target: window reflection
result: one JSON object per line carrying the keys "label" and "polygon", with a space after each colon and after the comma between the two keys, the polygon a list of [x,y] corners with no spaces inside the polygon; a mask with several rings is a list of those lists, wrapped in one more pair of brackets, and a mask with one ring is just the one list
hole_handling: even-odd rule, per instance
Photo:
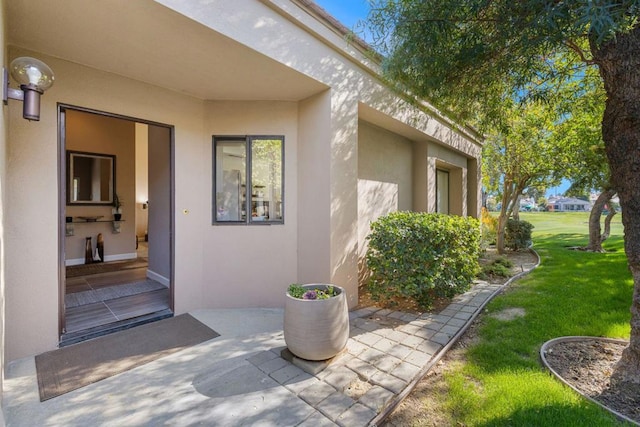
{"label": "window reflection", "polygon": [[214,207],[214,221],[219,223],[230,222],[250,223],[283,222],[283,137],[214,137],[215,192]]}

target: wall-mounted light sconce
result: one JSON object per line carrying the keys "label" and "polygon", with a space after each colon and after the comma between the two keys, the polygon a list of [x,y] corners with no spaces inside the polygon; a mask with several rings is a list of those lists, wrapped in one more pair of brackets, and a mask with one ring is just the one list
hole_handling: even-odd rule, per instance
{"label": "wall-mounted light sconce", "polygon": [[37,59],[29,57],[18,57],[11,62],[10,69],[12,77],[20,84],[20,90],[10,88],[9,84],[8,71],[3,67],[3,80],[2,85],[4,105],[8,104],[8,99],[23,100],[23,118],[30,120],[39,121],[40,117],[40,95],[49,88],[51,87],[54,81],[54,75],[49,66]]}

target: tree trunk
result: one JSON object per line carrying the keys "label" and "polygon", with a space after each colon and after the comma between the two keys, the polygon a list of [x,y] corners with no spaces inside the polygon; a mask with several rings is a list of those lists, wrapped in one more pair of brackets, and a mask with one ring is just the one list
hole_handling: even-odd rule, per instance
{"label": "tree trunk", "polygon": [[610,164],[612,184],[620,199],[624,229],[625,250],[633,279],[634,287],[631,311],[631,327],[630,344],[624,351],[621,359],[616,366],[611,379],[612,384],[630,389],[637,389],[640,384],[640,71],[640,27],[637,26],[627,34],[617,34],[615,39],[608,41],[599,47],[592,45],[591,50],[603,80],[607,97],[606,106],[603,118],[602,131],[607,156]]}
{"label": "tree trunk", "polygon": [[500,213],[498,217],[497,233],[496,238],[496,249],[499,255],[505,253],[505,230],[508,217],[508,207],[510,198],[510,194],[511,188],[506,183],[503,188],[502,200],[501,205]]}
{"label": "tree trunk", "polygon": [[609,201],[609,211],[605,219],[605,226],[604,231],[601,237],[601,242],[603,242],[609,238],[610,234],[611,222],[613,218],[616,214],[617,212],[613,206],[610,200]]}
{"label": "tree trunk", "polygon": [[518,193],[517,197],[516,197],[512,206],[512,218],[515,220],[520,220],[519,213],[521,195],[522,194]]}
{"label": "tree trunk", "polygon": [[514,180],[505,180],[505,184],[503,186],[502,201],[502,205],[498,220],[497,240],[496,247],[498,254],[505,254],[505,231],[507,222],[509,218],[517,216],[520,196],[530,179],[526,178],[521,180],[517,184],[512,181]]}
{"label": "tree trunk", "polygon": [[596,252],[603,252],[602,243],[604,240],[601,233],[600,219],[605,205],[615,194],[615,190],[611,189],[603,191],[598,197],[591,210],[589,218],[589,243],[585,249],[586,250]]}

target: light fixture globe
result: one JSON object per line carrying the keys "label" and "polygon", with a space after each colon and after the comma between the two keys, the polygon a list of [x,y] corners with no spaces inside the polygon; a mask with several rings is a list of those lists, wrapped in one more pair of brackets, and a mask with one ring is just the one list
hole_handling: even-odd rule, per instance
{"label": "light fixture globe", "polygon": [[11,62],[10,67],[10,71],[13,78],[21,85],[31,86],[33,90],[38,90],[42,93],[48,89],[53,85],[55,79],[54,74],[50,67],[43,62],[37,59],[29,57],[18,57]]}
{"label": "light fixture globe", "polygon": [[44,63],[37,59],[29,57],[18,57],[11,62],[10,67],[10,71],[13,78],[20,84],[20,89],[24,92],[23,117],[28,120],[38,121],[40,117],[40,95],[46,90],[51,87],[54,81],[54,75],[51,69]]}

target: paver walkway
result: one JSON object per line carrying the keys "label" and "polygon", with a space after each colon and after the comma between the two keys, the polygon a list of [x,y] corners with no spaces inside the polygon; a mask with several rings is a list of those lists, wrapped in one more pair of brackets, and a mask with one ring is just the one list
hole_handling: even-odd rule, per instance
{"label": "paver walkway", "polygon": [[219,333],[219,337],[107,379],[44,402],[39,402],[34,357],[8,363],[5,376],[3,407],[6,424],[14,426],[63,426],[108,425],[146,426],[168,425],[177,426],[356,426],[378,425],[458,338],[502,286],[479,282],[469,291],[455,298],[449,306],[438,314],[417,315],[383,309],[365,308],[350,313],[351,332],[346,349],[323,370],[314,376],[282,357],[285,344],[282,329],[283,310],[277,309],[202,310],[190,313]]}
{"label": "paver walkway", "polygon": [[449,306],[439,313],[418,315],[385,309],[365,308],[350,313],[351,334],[345,352],[338,356],[320,373],[313,376],[280,357],[281,347],[264,351],[248,359],[256,367],[314,408],[313,414],[299,426],[365,426],[377,422],[387,414],[387,409],[396,405],[412,383],[420,379],[448,348],[500,286],[479,282],[468,292],[455,298]]}

